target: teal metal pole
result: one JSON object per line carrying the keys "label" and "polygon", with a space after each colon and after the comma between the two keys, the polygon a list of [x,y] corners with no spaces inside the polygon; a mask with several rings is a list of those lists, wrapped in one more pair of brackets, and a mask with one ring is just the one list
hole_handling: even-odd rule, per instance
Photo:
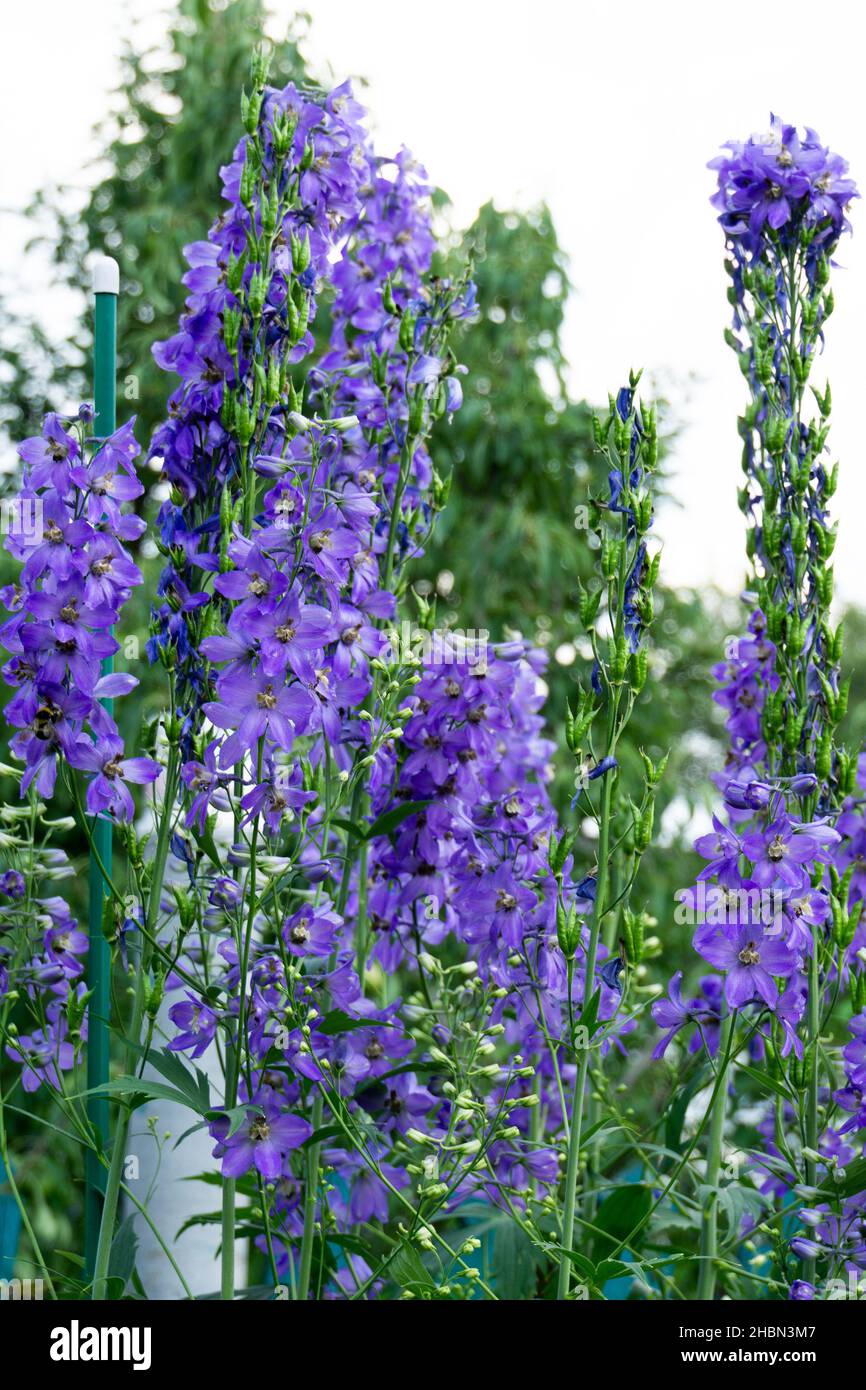
{"label": "teal metal pole", "polygon": [[[87,1090],[105,1085],[109,1077],[109,1033],[111,957],[109,944],[103,933],[103,906],[108,890],[95,855],[91,854],[89,868],[89,943],[87,977],[90,994],[88,1014]],[[109,435],[116,429],[116,381],[117,301],[119,290],[119,269],[116,261],[105,256],[96,263],[93,276],[94,302],[94,436],[98,439]],[[99,1234],[106,1172],[95,1154],[87,1150],[85,1161],[85,1267],[88,1279],[93,1276]],[[103,1147],[107,1145],[109,1133],[109,1104],[107,1096],[90,1096],[87,1102],[88,1118]],[[112,826],[106,819],[94,819],[91,827],[98,856],[110,874],[112,863]],[[113,659],[107,656],[102,662],[102,674],[113,671]],[[108,698],[102,702],[110,714],[113,702]]]}
{"label": "teal metal pole", "polygon": [[[14,1268],[20,1233],[20,1217],[18,1208],[13,1195],[0,1192],[0,1280],[12,1280],[14,1276]],[[7,1173],[2,1157],[0,1157],[0,1190],[7,1183]]]}

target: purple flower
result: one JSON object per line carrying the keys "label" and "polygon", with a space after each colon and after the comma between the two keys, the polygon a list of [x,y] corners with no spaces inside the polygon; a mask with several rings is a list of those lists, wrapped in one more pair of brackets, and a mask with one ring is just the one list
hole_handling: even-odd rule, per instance
{"label": "purple flower", "polygon": [[222,1159],[222,1173],[225,1178],[240,1178],[253,1167],[266,1181],[274,1182],[281,1176],[286,1155],[304,1143],[312,1133],[312,1126],[300,1116],[286,1111],[273,1099],[266,1097],[261,1104],[251,1103],[246,1106],[246,1115],[239,1129],[233,1134],[229,1134],[230,1125],[227,1117],[222,1117],[211,1125],[211,1132],[218,1141],[213,1153]]}
{"label": "purple flower", "polygon": [[329,909],[329,903],[305,906],[284,922],[281,935],[287,949],[294,956],[325,957],[335,949],[343,920],[334,912]]}
{"label": "purple flower", "polygon": [[162,771],[160,764],[148,757],[124,758],[123,741],[108,730],[98,735],[96,744],[84,735],[68,747],[67,754],[70,764],[93,774],[87,790],[86,803],[88,811],[93,815],[107,815],[121,821],[128,821],[134,816],[134,803],[126,782],[142,785],[153,783]]}
{"label": "purple flower", "polygon": [[790,1287],[788,1298],[795,1301],[810,1301],[815,1299],[817,1295],[816,1287],[807,1281],[803,1280],[794,1280]]}
{"label": "purple flower", "polygon": [[26,884],[23,876],[18,870],[5,870],[0,875],[0,893],[12,899],[19,899],[24,897],[26,890]]}
{"label": "purple flower", "polygon": [[744,924],[736,926],[717,926],[699,929],[695,937],[695,946],[698,952],[715,967],[726,972],[725,997],[730,1008],[738,1009],[758,996],[770,1007],[775,1005],[779,992],[773,976],[788,978],[798,967],[799,958],[781,939],[763,935],[760,926]]}
{"label": "purple flower", "polygon": [[204,1053],[215,1037],[218,1021],[216,1013],[202,1002],[195,994],[187,990],[187,1000],[176,1003],[169,1010],[169,1018],[180,1031],[168,1044],[169,1051],[190,1051],[191,1058],[196,1059]]}

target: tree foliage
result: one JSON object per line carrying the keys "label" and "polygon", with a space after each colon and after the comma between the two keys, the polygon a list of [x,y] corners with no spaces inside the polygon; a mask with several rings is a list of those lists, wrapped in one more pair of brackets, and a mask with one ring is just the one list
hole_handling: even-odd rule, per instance
{"label": "tree foliage", "polygon": [[[164,408],[167,381],[152,359],[151,344],[174,334],[184,299],[182,246],[205,235],[219,198],[219,168],[229,160],[237,138],[238,120],[235,97],[247,78],[251,48],[261,40],[267,17],[262,0],[234,0],[228,6],[211,0],[179,0],[163,42],[157,47],[139,47],[134,35],[126,40],[122,55],[122,75],[111,112],[96,131],[101,175],[82,200],[71,189],[42,189],[29,209],[37,240],[46,248],[60,283],[82,294],[82,331],[68,342],[52,342],[38,325],[11,322],[2,361],[6,382],[3,427],[13,440],[34,430],[46,408],[57,408],[58,400],[88,396],[89,330],[85,308],[89,286],[88,259],[96,251],[114,256],[120,264],[121,288],[118,310],[119,372],[122,393],[139,419],[138,435],[145,443]],[[278,84],[305,79],[306,69],[298,46],[305,18],[299,15],[285,39],[273,45],[272,80]]]}

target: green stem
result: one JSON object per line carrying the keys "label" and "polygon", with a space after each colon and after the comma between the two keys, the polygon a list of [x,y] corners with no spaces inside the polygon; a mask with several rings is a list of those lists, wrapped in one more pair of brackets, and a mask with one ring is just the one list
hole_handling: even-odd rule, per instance
{"label": "green stem", "polygon": [[5,1180],[21,1217],[22,1223],[32,1246],[38,1269],[46,1284],[50,1297],[56,1301],[57,1294],[36,1234],[31,1223],[27,1208],[22,1198],[15,1179],[9,1154],[4,1115],[4,1097],[0,1094],[0,1156],[5,1174]]}
{"label": "green stem", "polygon": [[[567,1252],[571,1251],[573,1238],[578,1170],[587,1075],[590,1055],[590,1039],[586,1038],[577,1067],[572,1102],[572,1116],[568,1143],[562,1237],[563,1254],[560,1259],[557,1293],[557,1300],[567,1300],[570,1284],[571,1262]],[[585,965],[583,1010],[592,996],[595,976],[595,968],[607,887],[612,785],[612,777],[608,775],[604,777],[599,832],[598,867],[596,899]]]}
{"label": "green stem", "polygon": [[[813,927],[812,952],[809,969],[808,1034],[810,1051],[806,1117],[806,1143],[809,1150],[816,1153],[819,1137],[818,1114],[818,1053],[818,1044],[822,998],[820,983],[820,944],[819,928]],[[805,1157],[805,1176],[807,1186],[814,1186],[817,1179],[817,1167],[814,1158]],[[804,1279],[812,1284],[815,1280],[816,1260],[811,1256],[804,1264]]]}
{"label": "green stem", "polygon": [[[126,1145],[131,1117],[129,1105],[123,1105],[117,1122],[106,1185],[95,1262],[91,1297],[93,1301],[106,1301],[108,1269],[124,1166]],[[151,935],[157,922],[170,840],[178,761],[177,749],[172,748],[166,773],[165,794],[154,859],[145,925]],[[143,1020],[150,949],[145,938],[137,974],[130,1033],[131,1042],[137,1044]],[[130,1074],[135,1066],[135,1055],[130,1051],[127,1057],[126,1070]]]}
{"label": "green stem", "polygon": [[399,473],[394,495],[388,535],[384,566],[383,588],[389,590],[392,585],[396,538],[401,515],[403,497],[411,468],[416,438],[408,434],[401,456]]}
{"label": "green stem", "polygon": [[[220,1296],[223,1301],[234,1301],[236,1180],[224,1177],[222,1186],[221,1209],[221,1271]],[[227,1049],[227,1075],[226,1098],[227,1108],[233,1108],[236,1099],[239,1056],[239,1049],[230,1045]]]}
{"label": "green stem", "polygon": [[[321,1147],[321,1143],[314,1143],[308,1147],[304,1199],[304,1221],[300,1260],[297,1296],[299,1300],[306,1301],[309,1293],[318,1188],[318,1175]],[[321,1128],[323,1109],[321,1090],[319,1088],[313,1102],[311,1121],[314,1133]]]}
{"label": "green stem", "polygon": [[[246,986],[257,902],[256,889],[259,819],[257,815],[253,824],[250,846],[250,861],[247,882],[248,905],[246,925],[242,941],[238,940],[240,969],[237,1044],[227,1046],[228,1071],[226,1085],[225,1106],[228,1111],[236,1107],[246,1032]],[[223,1180],[221,1216],[221,1298],[225,1301],[234,1301],[236,1184],[231,1177]],[[262,778],[264,739],[259,738],[256,775],[259,782]],[[252,1079],[247,1065],[248,1098],[252,1099]]]}
{"label": "green stem", "polygon": [[709,1132],[705,1184],[710,1190],[706,1198],[702,1213],[701,1240],[700,1251],[701,1261],[696,1298],[702,1301],[713,1301],[715,1289],[718,1230],[718,1197],[717,1188],[721,1157],[724,1126],[727,1104],[727,1089],[725,1078],[727,1070],[732,1016],[728,1015],[722,1022],[720,1034],[721,1078],[716,1087]]}

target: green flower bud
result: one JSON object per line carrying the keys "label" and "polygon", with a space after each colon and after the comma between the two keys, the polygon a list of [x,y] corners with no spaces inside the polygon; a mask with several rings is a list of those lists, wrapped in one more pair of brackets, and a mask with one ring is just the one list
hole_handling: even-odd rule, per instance
{"label": "green flower bud", "polygon": [[386,312],[391,315],[396,316],[399,312],[397,304],[394,298],[390,277],[387,277],[382,289],[382,298],[383,306]]}
{"label": "green flower bud", "polygon": [[414,393],[410,401],[409,411],[408,432],[410,436],[416,438],[422,433],[425,419],[425,405],[423,392],[419,390]]}
{"label": "green flower bud", "polygon": [[829,777],[831,765],[832,739],[830,732],[824,732],[818,741],[815,763],[816,776],[824,783]]}
{"label": "green flower bud", "polygon": [[648,652],[644,647],[632,655],[630,663],[629,680],[630,686],[634,694],[639,694],[645,685],[648,673]]}
{"label": "green flower bud", "polygon": [[278,159],[283,160],[289,152],[291,148],[297,126],[297,118],[292,112],[284,112],[277,115],[274,119],[272,127],[272,136],[274,152]]}
{"label": "green flower bud", "polygon": [[263,88],[266,84],[268,76],[270,63],[270,54],[265,44],[258,44],[252,52],[250,67],[251,81],[254,88]]}
{"label": "green flower bud", "polygon": [[166,976],[164,969],[156,972],[153,981],[145,986],[145,1013],[148,1018],[154,1020],[157,1016],[163,1000]]}
{"label": "green flower bud", "polygon": [[252,161],[248,156],[241,171],[240,188],[240,202],[249,210],[252,206],[252,202],[257,180],[257,172]]}
{"label": "green flower bud", "polygon": [[634,832],[635,848],[639,853],[643,853],[648,847],[651,842],[654,819],[654,803],[650,802],[636,823]]}
{"label": "green flower bud", "polygon": [[641,963],[643,953],[645,933],[645,919],[643,914],[636,914],[626,907],[623,912],[622,925],[623,938],[629,965],[635,967]]}
{"label": "green flower bud", "polygon": [[66,1018],[70,1037],[77,1040],[80,1036],[80,1031],[87,1008],[88,1002],[93,991],[89,991],[80,998],[70,989],[66,1003]]}
{"label": "green flower bud", "polygon": [[257,90],[249,98],[244,90],[241,94],[241,117],[244,128],[249,135],[254,135],[257,129],[263,100],[263,91]]}
{"label": "green flower bud", "polygon": [[401,317],[398,338],[400,348],[405,352],[411,352],[414,346],[415,316],[407,306]]}
{"label": "green flower bud", "polygon": [[591,628],[595,621],[599,610],[602,594],[601,588],[594,591],[587,591],[580,586],[578,594],[578,611],[581,622],[585,629]]}
{"label": "green flower bud", "polygon": [[567,960],[573,959],[580,940],[582,923],[578,918],[576,908],[572,903],[567,912],[559,899],[556,907],[557,937],[559,946]]}
{"label": "green flower bud", "polygon": [[646,494],[638,499],[635,506],[635,517],[637,529],[640,535],[647,532],[652,524],[653,510],[653,501],[650,494]]}
{"label": "green flower bud", "polygon": [[814,1060],[815,1051],[814,1044],[810,1043],[804,1048],[804,1056],[800,1059],[792,1055],[790,1062],[790,1079],[795,1089],[804,1093],[809,1087]]}

